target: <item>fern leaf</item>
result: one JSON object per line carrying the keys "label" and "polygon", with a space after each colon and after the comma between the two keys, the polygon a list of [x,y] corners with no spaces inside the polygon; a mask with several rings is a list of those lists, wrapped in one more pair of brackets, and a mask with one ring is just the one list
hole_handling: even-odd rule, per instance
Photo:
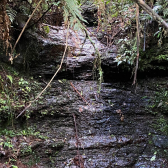
{"label": "fern leaf", "polygon": [[8,15],[11,22],[11,24],[14,20],[16,16],[17,12],[13,9],[8,6],[7,5],[6,11],[7,15]]}
{"label": "fern leaf", "polygon": [[70,21],[70,25],[73,29],[74,27],[74,30],[84,29],[84,27],[81,22],[86,22],[87,24],[87,21],[83,18],[81,14],[81,10],[79,6],[78,5],[76,0],[64,0],[65,3],[64,8],[64,21],[66,25],[67,21]]}

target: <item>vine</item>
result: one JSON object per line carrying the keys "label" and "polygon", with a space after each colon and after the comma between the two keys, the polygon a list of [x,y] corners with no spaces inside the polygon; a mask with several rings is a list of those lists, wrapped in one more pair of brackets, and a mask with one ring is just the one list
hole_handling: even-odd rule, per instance
{"label": "vine", "polygon": [[37,100],[39,99],[39,98],[50,85],[53,80],[57,74],[60,70],[62,66],[64,60],[65,54],[67,50],[68,44],[69,29],[69,23],[68,25],[66,37],[66,44],[64,52],[62,57],[61,62],[59,67],[55,73],[46,86],[37,96],[33,101],[29,103],[29,104],[16,118],[20,117],[32,104],[33,103]]}

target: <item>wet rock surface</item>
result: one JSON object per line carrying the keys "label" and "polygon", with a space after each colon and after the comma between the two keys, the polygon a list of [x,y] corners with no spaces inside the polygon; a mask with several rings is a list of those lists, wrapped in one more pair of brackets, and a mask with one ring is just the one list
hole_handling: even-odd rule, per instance
{"label": "wet rock surface", "polygon": [[[66,55],[66,59],[63,65],[62,72],[61,76],[63,76],[69,79],[81,79],[85,80],[92,79],[93,77],[93,64],[96,57],[96,55],[94,47],[90,41],[86,36],[84,32],[80,32],[76,33],[70,30],[68,42],[68,50]],[[66,37],[67,30],[62,27],[56,27],[48,26],[50,27],[50,31],[46,38],[38,36],[38,38],[41,42],[43,46],[43,50],[39,57],[40,57],[40,62],[43,62],[43,64],[37,66],[32,68],[32,74],[37,75],[41,73],[46,76],[48,75],[52,75],[54,73],[55,69],[59,64],[62,57],[65,45]],[[115,58],[117,54],[117,50],[115,45],[114,47],[114,45],[109,49],[97,39],[95,32],[92,28],[88,28],[90,37],[91,37],[92,41],[95,45],[96,48],[98,48],[103,57],[102,61],[102,65],[109,68],[109,69],[113,68],[117,69],[115,61],[114,63],[114,58]],[[54,61],[57,60],[57,62]]]}
{"label": "wet rock surface", "polygon": [[[37,33],[32,33],[27,32],[26,35],[21,38],[17,47],[17,52],[21,55],[14,60],[14,67],[27,70],[34,76],[42,76],[46,78],[53,75],[60,64],[65,47],[66,43],[66,39],[67,29],[61,26],[57,26],[45,25],[50,27],[50,32],[46,35],[41,34]],[[57,76],[60,76],[57,78],[76,79],[82,79],[84,80],[93,79],[93,64],[96,57],[96,53],[94,48],[91,42],[86,36],[84,32],[75,32],[69,29],[68,47],[63,65],[61,70]],[[114,58],[116,57],[117,53],[117,48],[113,44],[109,50],[106,45],[105,45],[98,40],[96,36],[96,30],[92,28],[88,28],[89,34],[96,48],[98,48],[102,57],[102,64],[105,69],[111,71],[117,70],[117,63],[114,62]],[[9,58],[5,55],[0,55],[0,60],[5,62],[9,62]]]}
{"label": "wet rock surface", "polygon": [[88,3],[87,5],[87,1],[81,6],[82,10],[82,14],[84,18],[88,23],[86,24],[89,26],[97,25],[97,15],[96,14],[98,9],[95,4],[92,4]]}
{"label": "wet rock surface", "polygon": [[[154,147],[161,148],[161,147],[165,148],[166,141],[165,136],[158,136],[158,132],[151,126],[155,121],[156,117],[145,110],[147,105],[149,104],[149,98],[153,93],[153,89],[148,86],[146,82],[142,81],[137,88],[137,94],[132,92],[131,83],[115,83],[103,83],[100,93],[98,91],[98,84],[94,81],[70,81],[54,81],[51,87],[44,96],[45,102],[42,106],[37,106],[36,112],[37,111],[41,113],[46,109],[48,113],[39,118],[37,113],[29,122],[28,125],[34,128],[43,135],[48,137],[48,139],[42,142],[38,142],[32,146],[33,150],[40,158],[40,166],[48,168],[48,167],[71,168],[83,167],[90,168],[117,168],[124,167],[122,168],[157,167],[166,167],[167,165],[166,159],[161,154],[156,154],[156,159],[151,161],[155,154],[154,153],[157,149]],[[73,85],[76,89],[79,93],[76,92],[72,86]],[[84,102],[81,98],[81,94],[84,99]],[[154,141],[151,144],[150,141]]]}
{"label": "wet rock surface", "polygon": [[[102,66],[104,72],[111,82],[102,84],[100,93],[98,90],[99,87],[95,81],[89,81],[93,76],[92,70],[95,57],[95,51],[89,40],[82,33],[77,35],[75,32],[70,31],[70,38],[67,43],[69,47],[63,65],[62,70],[57,77],[72,80],[55,80],[47,90],[42,100],[37,101],[37,106],[30,109],[33,111],[31,119],[28,121],[27,126],[32,127],[42,135],[49,138],[42,141],[35,140],[31,145],[32,150],[39,159],[39,167],[46,168],[52,167],[63,168],[75,168],[79,167],[92,168],[115,168],[164,167],[168,167],[166,157],[161,153],[168,147],[167,136],[163,135],[151,126],[156,123],[156,116],[152,115],[146,108],[150,103],[150,98],[157,89],[153,86],[161,79],[143,80],[139,82],[135,93],[130,82],[121,82],[123,77],[119,80],[112,75],[119,76],[118,69],[114,60],[117,54],[117,48],[113,44],[110,49],[98,41],[94,35],[90,34],[94,43],[99,49],[102,55]],[[54,74],[60,63],[65,46],[65,42],[66,30],[61,27],[56,27],[50,26],[50,32],[47,37],[37,34],[33,35],[33,41],[29,41],[24,42],[25,46],[19,44],[21,53],[21,57],[15,60],[15,65],[21,65],[24,61],[24,66],[30,69],[32,75],[36,76],[41,76],[42,87],[46,86],[44,80]],[[26,154],[19,159],[24,160],[29,159],[30,155]],[[34,44],[38,44],[35,48]],[[76,81],[71,79],[79,79]],[[159,153],[158,150],[162,151]]]}
{"label": "wet rock surface", "polygon": [[152,139],[154,143],[155,146],[160,148],[167,149],[168,147],[168,137],[167,136],[159,135],[154,135]]}

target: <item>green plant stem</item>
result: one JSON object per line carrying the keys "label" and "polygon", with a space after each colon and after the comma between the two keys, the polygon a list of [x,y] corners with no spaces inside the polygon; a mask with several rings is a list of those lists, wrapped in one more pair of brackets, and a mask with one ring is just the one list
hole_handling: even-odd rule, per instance
{"label": "green plant stem", "polygon": [[139,50],[140,40],[139,27],[140,27],[139,24],[140,26],[139,21],[139,7],[137,3],[136,5],[136,18],[137,32],[137,52],[136,63],[134,75],[133,85],[135,85],[137,80],[137,74],[139,59]]}

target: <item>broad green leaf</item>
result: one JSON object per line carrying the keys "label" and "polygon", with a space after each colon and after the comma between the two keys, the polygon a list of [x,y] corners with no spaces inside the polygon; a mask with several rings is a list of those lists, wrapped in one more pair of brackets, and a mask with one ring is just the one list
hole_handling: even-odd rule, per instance
{"label": "broad green leaf", "polygon": [[155,161],[156,157],[156,155],[155,155],[149,160],[151,161]]}
{"label": "broad green leaf", "polygon": [[11,75],[7,75],[7,76],[9,79],[12,85],[13,82],[13,79]]}
{"label": "broad green leaf", "polygon": [[12,164],[12,168],[19,168],[17,166],[13,165]]}

